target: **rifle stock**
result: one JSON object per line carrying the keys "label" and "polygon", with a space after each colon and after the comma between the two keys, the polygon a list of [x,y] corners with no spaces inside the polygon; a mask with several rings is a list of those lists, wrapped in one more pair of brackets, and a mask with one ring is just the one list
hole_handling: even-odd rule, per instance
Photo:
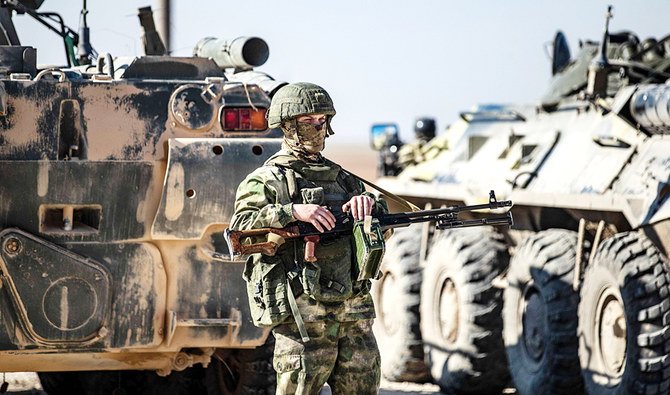
{"label": "rifle stock", "polygon": [[274,255],[279,245],[277,242],[271,241],[249,244],[242,244],[241,239],[250,237],[265,236],[269,234],[274,234],[285,239],[291,239],[300,236],[299,227],[294,225],[286,228],[263,228],[247,230],[233,230],[229,228],[225,229],[224,233],[224,237],[228,246],[232,260],[233,255],[244,255],[256,253],[261,253],[267,255]]}

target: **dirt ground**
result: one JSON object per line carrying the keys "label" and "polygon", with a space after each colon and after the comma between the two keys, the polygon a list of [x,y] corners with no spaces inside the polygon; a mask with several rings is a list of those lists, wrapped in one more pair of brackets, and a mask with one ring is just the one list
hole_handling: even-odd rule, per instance
{"label": "dirt ground", "polygon": [[[9,384],[8,393],[27,395],[43,395],[47,394],[43,391],[36,374],[31,372],[20,372],[18,373],[7,373],[4,378]],[[412,395],[435,394],[440,394],[439,387],[433,384],[398,383],[394,383],[382,380],[381,386],[380,395]],[[326,384],[320,395],[331,395],[330,388]]]}
{"label": "dirt ground", "polygon": [[[401,383],[389,382],[382,379],[379,395],[412,395],[435,394],[440,394],[439,387],[433,384],[420,384],[405,382]],[[326,384],[320,393],[320,395],[332,395],[329,387]]]}

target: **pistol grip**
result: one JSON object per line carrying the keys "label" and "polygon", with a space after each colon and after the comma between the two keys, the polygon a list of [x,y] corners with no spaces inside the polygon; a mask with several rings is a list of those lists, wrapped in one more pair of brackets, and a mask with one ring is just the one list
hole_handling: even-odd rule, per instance
{"label": "pistol grip", "polygon": [[320,236],[316,235],[310,236],[304,236],[305,245],[304,256],[304,261],[313,263],[317,261],[317,258],[315,256],[315,249],[320,240]]}

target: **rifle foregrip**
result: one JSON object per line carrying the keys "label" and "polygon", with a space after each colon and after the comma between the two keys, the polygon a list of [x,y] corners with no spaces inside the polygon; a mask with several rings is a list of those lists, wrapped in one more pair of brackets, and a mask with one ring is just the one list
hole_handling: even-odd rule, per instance
{"label": "rifle foregrip", "polygon": [[306,236],[304,238],[305,245],[304,254],[304,261],[309,262],[316,262],[317,258],[315,256],[315,252],[316,246],[320,240],[320,236],[316,235]]}

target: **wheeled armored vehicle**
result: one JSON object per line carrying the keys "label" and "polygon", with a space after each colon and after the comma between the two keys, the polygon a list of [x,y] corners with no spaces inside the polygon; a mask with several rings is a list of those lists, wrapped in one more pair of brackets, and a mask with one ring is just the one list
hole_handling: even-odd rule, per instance
{"label": "wheeled armored vehicle", "polygon": [[[274,377],[267,345],[268,332],[252,325],[242,273],[243,262],[229,260],[222,232],[232,214],[235,190],[240,181],[279,148],[281,135],[268,128],[265,116],[273,92],[284,84],[253,68],[263,64],[269,55],[267,44],[258,37],[243,37],[232,40],[205,38],[197,44],[192,57],[168,57],[154,29],[150,9],[140,9],[147,55],[122,59],[103,52],[96,57],[85,26],[78,34],[67,27],[57,14],[37,11],[43,1],[6,1],[0,8],[0,148],[0,371],[38,371],[45,389],[51,393],[110,393],[117,388],[128,392],[207,393],[271,393]],[[43,68],[36,64],[36,48],[20,44],[11,18],[17,13],[28,14],[63,37],[67,66]]]}
{"label": "wheeled armored vehicle", "polygon": [[515,386],[519,394],[599,394],[668,393],[670,389],[670,199],[670,36],[640,40],[632,31],[610,32],[607,26],[601,42],[583,41],[573,58],[563,33],[557,33],[553,42],[552,79],[538,105],[482,105],[464,113],[441,134],[422,146],[419,152],[428,153],[396,174],[389,153],[398,151],[397,127],[392,124],[372,125],[373,142],[382,152],[382,169],[391,168],[379,185],[419,205],[474,204],[493,188],[501,198],[512,200],[515,225],[508,230],[481,229],[431,232],[429,227],[396,233],[388,244],[382,278],[374,290],[378,315],[375,329],[382,354],[383,374],[392,380],[435,381],[446,393],[499,393],[507,386]]}

